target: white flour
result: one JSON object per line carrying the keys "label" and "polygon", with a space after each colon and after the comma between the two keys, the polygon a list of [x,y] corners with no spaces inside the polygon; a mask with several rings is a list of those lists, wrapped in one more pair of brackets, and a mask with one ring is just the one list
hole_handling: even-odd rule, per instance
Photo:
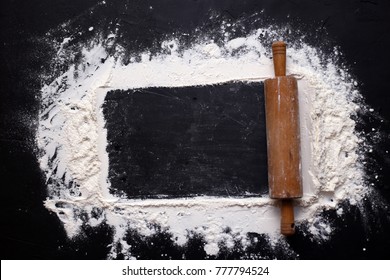
{"label": "white flour", "polygon": [[[247,233],[252,232],[268,234],[271,243],[283,238],[279,235],[279,210],[269,197],[247,198],[226,198],[208,197],[185,199],[136,200],[109,195],[107,140],[101,106],[108,90],[166,86],[173,87],[213,84],[229,81],[260,81],[274,76],[272,62],[268,54],[270,47],[262,42],[260,35],[274,31],[260,28],[246,37],[225,40],[223,46],[211,41],[195,44],[179,53],[180,40],[168,40],[161,45],[161,54],[152,56],[148,52],[135,54],[128,65],[123,65],[121,60],[108,55],[105,47],[116,35],[109,35],[106,44],[91,44],[84,47],[81,65],[73,65],[53,82],[42,88],[43,106],[37,138],[41,151],[40,162],[42,170],[46,173],[49,196],[45,203],[46,207],[57,214],[63,223],[69,237],[78,235],[84,222],[94,227],[104,221],[115,229],[114,243],[122,243],[122,252],[129,258],[135,257],[125,240],[126,230],[131,228],[146,236],[155,233],[154,223],[160,225],[163,230],[168,230],[179,245],[185,244],[190,234],[194,232],[202,234],[206,242],[204,248],[207,254],[214,255],[219,251],[218,244],[223,241],[228,248],[234,247],[234,240],[240,240],[243,247],[247,246]],[[298,77],[302,150],[302,168],[304,197],[296,202],[296,223],[308,222],[310,237],[322,240],[331,236],[333,226],[319,216],[323,208],[336,209],[339,216],[343,213],[337,202],[347,199],[353,204],[361,200],[368,191],[363,182],[364,172],[358,161],[359,139],[354,131],[355,123],[351,117],[360,107],[354,100],[358,97],[354,80],[330,58],[324,59],[319,51],[301,41],[300,47],[294,47],[291,43],[287,53],[287,73]],[[65,38],[59,49],[58,56],[63,55],[64,48],[73,38]],[[117,253],[114,245],[110,257],[115,258]],[[117,46],[116,53],[121,53],[122,49]],[[141,56],[141,61],[137,62],[136,55]],[[83,221],[81,213],[88,216]]]}

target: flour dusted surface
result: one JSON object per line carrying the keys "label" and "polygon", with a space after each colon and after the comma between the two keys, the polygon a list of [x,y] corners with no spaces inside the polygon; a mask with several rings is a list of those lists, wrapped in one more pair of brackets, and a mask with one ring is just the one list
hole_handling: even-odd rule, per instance
{"label": "flour dusted surface", "polygon": [[[70,238],[77,236],[85,222],[92,226],[96,226],[104,222],[115,229],[113,244],[121,244],[122,252],[129,258],[134,258],[125,239],[127,229],[133,229],[145,237],[156,233],[156,225],[172,234],[173,241],[180,245],[185,244],[192,233],[204,236],[206,254],[216,255],[222,241],[230,249],[238,239],[244,248],[248,243],[247,234],[251,232],[267,234],[271,243],[281,238],[279,234],[279,211],[275,202],[267,197],[247,198],[227,198],[207,197],[180,199],[137,200],[114,196],[109,193],[107,141],[104,118],[101,107],[108,89],[124,89],[154,87],[176,87],[215,84],[230,81],[260,81],[273,76],[272,61],[267,52],[268,47],[261,39],[261,34],[275,32],[271,28],[255,30],[245,37],[227,38],[222,45],[211,41],[197,42],[181,51],[179,39],[174,38],[161,43],[161,54],[153,55],[148,51],[134,55],[127,64],[107,52],[107,42],[113,42],[114,34],[108,35],[106,43],[90,44],[83,47],[81,64],[70,66],[68,70],[42,89],[43,110],[40,116],[40,125],[37,137],[41,151],[40,164],[48,179],[49,196],[45,203],[46,207],[57,214],[63,223]],[[358,202],[368,192],[363,183],[364,172],[358,161],[358,151],[359,139],[354,131],[355,123],[351,117],[360,107],[354,100],[358,95],[353,79],[330,58],[325,59],[320,51],[303,42],[289,45],[286,71],[298,78],[300,105],[300,124],[302,147],[302,168],[304,197],[296,202],[297,223],[310,221],[309,233],[316,238],[325,239],[331,235],[332,226],[319,215],[323,208],[338,208],[338,202],[347,199]],[[117,257],[117,247],[112,245],[111,259]],[[65,38],[59,49],[59,56],[66,43],[73,39]],[[116,45],[116,53],[121,53],[124,47]]]}

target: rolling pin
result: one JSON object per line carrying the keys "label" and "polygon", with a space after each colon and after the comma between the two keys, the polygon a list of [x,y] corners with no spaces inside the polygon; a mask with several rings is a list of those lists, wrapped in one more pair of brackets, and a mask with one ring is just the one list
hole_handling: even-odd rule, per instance
{"label": "rolling pin", "polygon": [[267,137],[268,173],[269,190],[269,194],[271,198],[280,200],[281,220],[281,233],[286,236],[293,235],[295,231],[293,199],[302,197],[301,167],[300,158],[299,110],[297,80],[291,76],[286,76],[286,43],[278,41],[272,44],[273,60],[274,64],[275,78],[266,79],[264,83],[265,97],[266,131]]}

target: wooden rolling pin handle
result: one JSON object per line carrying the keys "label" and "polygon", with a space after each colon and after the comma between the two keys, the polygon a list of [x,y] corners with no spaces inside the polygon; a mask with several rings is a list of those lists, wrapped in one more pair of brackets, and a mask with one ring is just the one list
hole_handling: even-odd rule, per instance
{"label": "wooden rolling pin handle", "polygon": [[286,43],[285,43],[281,41],[277,41],[272,44],[273,59],[275,75],[276,77],[281,76],[285,76],[286,74]]}
{"label": "wooden rolling pin handle", "polygon": [[294,213],[293,200],[291,199],[282,199],[281,202],[281,233],[286,236],[290,236],[294,234],[295,232]]}

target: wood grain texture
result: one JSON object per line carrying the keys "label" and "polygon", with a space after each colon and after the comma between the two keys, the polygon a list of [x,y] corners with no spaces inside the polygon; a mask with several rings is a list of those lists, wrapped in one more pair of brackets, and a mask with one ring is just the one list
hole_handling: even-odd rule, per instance
{"label": "wood grain texture", "polygon": [[302,196],[300,161],[300,145],[298,94],[297,83],[296,78],[289,76],[283,76],[265,80],[265,96],[266,112],[267,134],[268,160],[268,176],[270,193],[270,197],[282,199],[291,198],[298,198]]}

